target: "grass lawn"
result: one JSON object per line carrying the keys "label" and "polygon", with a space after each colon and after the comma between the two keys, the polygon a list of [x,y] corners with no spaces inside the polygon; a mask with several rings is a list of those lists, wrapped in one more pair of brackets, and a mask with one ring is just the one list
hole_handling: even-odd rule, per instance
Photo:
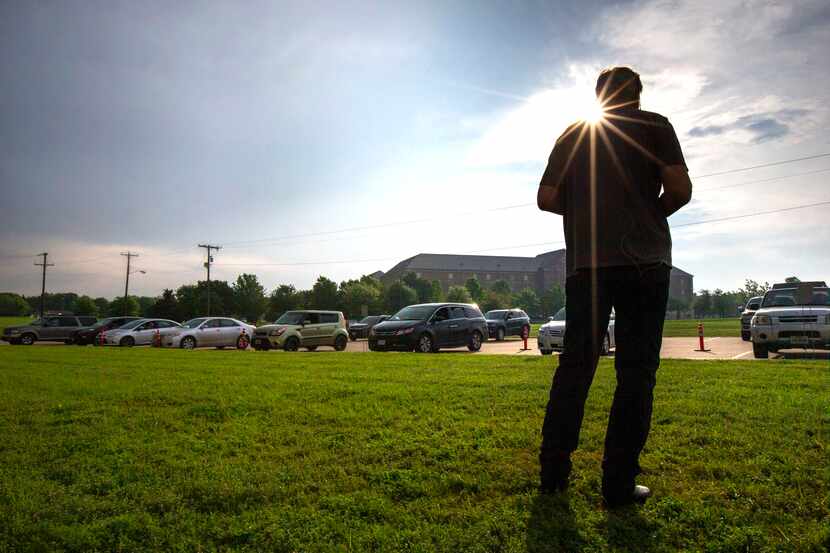
{"label": "grass lawn", "polygon": [[31,317],[10,317],[4,316],[0,318],[0,331],[6,327],[13,326],[24,325],[36,319]]}
{"label": "grass lawn", "polygon": [[694,337],[698,336],[697,326],[699,322],[703,322],[705,336],[710,337],[740,337],[740,318],[718,318],[716,319],[704,319],[700,320],[696,319],[684,320],[666,320],[664,324],[664,337]]}
{"label": "grass lawn", "polygon": [[551,358],[456,354],[266,353],[100,348],[1,347],[0,364],[0,551],[227,550],[288,551],[826,551],[830,544],[830,451],[830,369],[825,361],[665,361],[659,373],[651,438],[642,459],[642,480],[657,494],[645,507],[609,512],[600,506],[599,469],[605,423],[614,381],[612,366],[603,359],[589,399],[571,489],[564,497],[540,497],[536,491],[538,435],[553,365]]}

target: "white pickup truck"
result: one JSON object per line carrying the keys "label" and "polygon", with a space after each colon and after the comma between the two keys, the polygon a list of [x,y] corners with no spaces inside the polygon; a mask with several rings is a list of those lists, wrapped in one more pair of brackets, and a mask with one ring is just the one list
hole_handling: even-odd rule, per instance
{"label": "white pickup truck", "polygon": [[751,322],[751,336],[755,358],[767,358],[770,352],[776,352],[780,349],[799,348],[830,349],[830,292],[825,282],[803,282],[788,284],[778,284],[766,293],[760,308],[753,316]]}

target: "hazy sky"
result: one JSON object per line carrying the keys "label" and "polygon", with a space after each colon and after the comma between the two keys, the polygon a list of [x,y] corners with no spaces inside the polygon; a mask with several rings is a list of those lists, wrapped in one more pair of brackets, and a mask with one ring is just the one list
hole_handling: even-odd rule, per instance
{"label": "hazy sky", "polygon": [[[0,291],[39,292],[41,279],[32,254],[50,252],[49,290],[112,296],[123,291],[124,250],[140,252],[130,291],[151,296],[204,276],[202,242],[221,244],[212,277],[231,280],[241,272],[255,272],[269,290],[281,282],[307,287],[322,273],[338,281],[393,266],[397,261],[420,252],[533,255],[562,246],[561,218],[535,209],[535,190],[554,140],[589,100],[600,67],[627,63],[644,75],[643,108],[666,114],[676,127],[693,176],[830,152],[829,107],[830,4],[823,0],[795,2],[708,0],[603,3],[581,0],[570,2],[436,2],[320,3],[296,2],[2,2],[0,14]],[[695,275],[695,288],[738,288],[746,277],[774,282],[792,274],[811,279],[830,279],[830,205],[674,229],[674,263]],[[674,225],[830,200],[830,156],[773,167],[696,179],[694,202],[669,220]]]}

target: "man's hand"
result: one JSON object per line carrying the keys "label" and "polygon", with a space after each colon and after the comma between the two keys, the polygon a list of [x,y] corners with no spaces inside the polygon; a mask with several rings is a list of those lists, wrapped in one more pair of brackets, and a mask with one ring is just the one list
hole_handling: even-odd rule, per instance
{"label": "man's hand", "polygon": [[561,199],[561,186],[551,186],[541,185],[538,190],[537,197],[537,204],[540,210],[546,211],[561,215],[564,215],[564,210]]}
{"label": "man's hand", "polygon": [[660,196],[659,201],[666,217],[670,216],[690,201],[692,193],[692,185],[686,167],[682,165],[664,166],[661,170],[661,176],[663,187],[663,194]]}

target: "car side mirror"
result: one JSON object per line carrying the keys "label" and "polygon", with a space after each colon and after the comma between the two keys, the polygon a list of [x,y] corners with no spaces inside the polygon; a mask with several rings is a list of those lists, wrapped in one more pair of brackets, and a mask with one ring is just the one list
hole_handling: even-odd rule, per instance
{"label": "car side mirror", "polygon": [[549,316],[548,319],[548,321],[553,321],[554,319],[554,317],[553,316]]}

